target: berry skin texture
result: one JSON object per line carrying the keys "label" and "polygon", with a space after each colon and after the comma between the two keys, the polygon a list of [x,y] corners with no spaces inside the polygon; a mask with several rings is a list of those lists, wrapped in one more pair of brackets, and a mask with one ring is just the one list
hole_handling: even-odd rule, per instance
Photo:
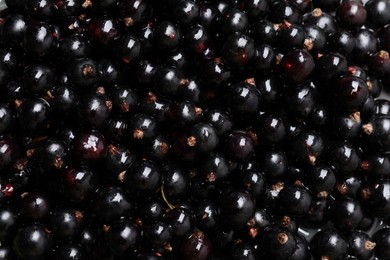
{"label": "berry skin texture", "polygon": [[24,259],[41,259],[47,255],[51,249],[52,243],[50,235],[45,229],[44,227],[39,225],[34,224],[29,226],[24,227],[18,230],[15,237],[13,241],[13,247],[14,251],[19,258]]}
{"label": "berry skin texture", "polygon": [[210,241],[204,233],[200,231],[199,231],[192,234],[186,239],[182,242],[182,244],[180,248],[181,256],[186,259],[193,260],[204,260],[208,259],[212,252],[212,245]]}
{"label": "berry skin texture", "polygon": [[315,67],[314,60],[310,53],[305,50],[301,50],[297,49],[286,54],[283,58],[281,64],[282,68],[282,72],[287,79],[289,81],[294,84],[299,84],[304,82],[309,79],[310,74],[311,74]]}
{"label": "berry skin texture", "polygon": [[313,256],[320,259],[324,259],[335,260],[343,256],[347,253],[348,247],[348,243],[337,230],[331,229],[324,229],[324,230],[317,232],[312,239],[310,243],[311,252]]}

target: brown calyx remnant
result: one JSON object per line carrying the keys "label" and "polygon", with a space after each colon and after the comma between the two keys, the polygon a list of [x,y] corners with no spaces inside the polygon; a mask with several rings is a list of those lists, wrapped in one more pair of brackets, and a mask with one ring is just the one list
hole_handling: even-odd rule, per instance
{"label": "brown calyx remnant", "polygon": [[291,225],[292,221],[291,223],[291,218],[288,216],[283,216],[282,220],[281,221],[282,226],[286,226],[284,227]]}
{"label": "brown calyx remnant", "polygon": [[170,243],[169,242],[165,244],[164,247],[165,251],[170,252],[173,250],[173,249]]}
{"label": "brown calyx remnant", "polygon": [[148,92],[146,100],[147,103],[153,103],[157,101],[157,96],[152,92]]}
{"label": "brown calyx remnant", "polygon": [[209,182],[215,182],[217,178],[216,174],[213,172],[211,172],[207,174],[206,177],[206,181]]}
{"label": "brown calyx remnant", "polygon": [[304,41],[303,45],[305,49],[309,51],[313,49],[314,45],[314,43],[313,39],[309,38],[306,38]]}
{"label": "brown calyx remnant", "polygon": [[179,82],[179,86],[184,87],[184,86],[188,86],[189,82],[189,80],[187,79],[181,79]]}
{"label": "brown calyx remnant", "polygon": [[375,248],[376,244],[376,243],[369,240],[366,240],[364,243],[364,248],[367,250],[373,250]]}
{"label": "brown calyx remnant", "polygon": [[276,192],[280,192],[284,187],[284,183],[282,182],[278,182],[276,183],[271,186],[273,191],[274,189]]}
{"label": "brown calyx remnant", "polygon": [[135,129],[133,132],[133,138],[138,139],[138,140],[143,139],[144,135],[144,132],[143,131],[139,129]]}
{"label": "brown calyx remnant", "polygon": [[130,108],[128,103],[123,102],[119,104],[119,106],[121,110],[121,111],[126,113],[130,112]]}
{"label": "brown calyx remnant", "polygon": [[222,61],[221,57],[216,57],[215,56],[214,61],[216,64],[221,64],[222,62]]}
{"label": "brown calyx remnant", "polygon": [[198,118],[203,112],[203,110],[201,108],[197,107],[195,107],[195,113]]}
{"label": "brown calyx remnant", "polygon": [[373,84],[371,80],[367,80],[366,82],[368,90],[371,91],[372,91],[373,87]]}
{"label": "brown calyx remnant", "polygon": [[103,228],[102,228],[104,232],[107,232],[111,229],[109,225],[103,225]]}
{"label": "brown calyx remnant", "polygon": [[24,170],[26,167],[28,163],[28,159],[26,158],[22,158],[18,160],[14,163],[14,168],[20,171]]}
{"label": "brown calyx remnant", "polygon": [[336,187],[339,192],[343,195],[346,195],[347,194],[349,190],[346,184],[337,184]]}
{"label": "brown calyx remnant", "polygon": [[91,0],[85,0],[85,1],[82,5],[82,7],[86,9],[87,8],[92,7],[92,5],[93,5]]}
{"label": "brown calyx remnant", "polygon": [[108,152],[112,155],[117,155],[119,152],[118,148],[114,145],[110,144],[109,146],[108,144]]}
{"label": "brown calyx remnant", "polygon": [[308,160],[311,165],[315,165],[317,158],[315,155],[308,155]]}
{"label": "brown calyx remnant", "polygon": [[368,135],[371,135],[373,132],[374,131],[373,126],[371,123],[366,123],[368,124],[364,124],[362,127],[363,131]]}
{"label": "brown calyx remnant", "polygon": [[303,186],[303,184],[301,180],[296,180],[295,179],[294,184],[298,186]]}
{"label": "brown calyx remnant", "polygon": [[316,8],[311,12],[311,16],[314,17],[319,17],[323,15],[323,11],[319,8]]}
{"label": "brown calyx remnant", "polygon": [[257,146],[258,142],[258,137],[256,133],[250,130],[248,131],[247,132],[249,136]]}
{"label": "brown calyx remnant", "polygon": [[164,154],[168,153],[169,149],[169,145],[167,143],[163,142],[159,145],[159,148],[160,152]]}
{"label": "brown calyx remnant", "polygon": [[20,195],[20,196],[22,199],[26,197],[29,193],[27,192],[25,192]]}
{"label": "brown calyx remnant", "polygon": [[253,77],[251,78],[249,78],[245,80],[245,82],[253,86],[256,86],[255,78]]}
{"label": "brown calyx remnant", "polygon": [[56,157],[53,164],[56,169],[61,169],[63,167],[64,163],[62,159],[58,156],[56,156]]}
{"label": "brown calyx remnant", "polygon": [[364,170],[368,170],[370,165],[369,166],[369,162],[367,161],[362,161],[360,164],[360,168]]}
{"label": "brown calyx remnant", "polygon": [[75,217],[78,222],[81,222],[83,220],[84,216],[82,212],[78,210],[76,210],[75,213]]}
{"label": "brown calyx remnant", "polygon": [[134,19],[130,17],[125,17],[123,20],[126,27],[129,27],[134,25]]}
{"label": "brown calyx remnant", "polygon": [[202,218],[203,220],[209,217],[209,213],[205,212],[202,216]]}
{"label": "brown calyx remnant", "polygon": [[29,159],[30,158],[34,155],[35,151],[35,149],[29,149],[26,151],[26,155]]}
{"label": "brown calyx remnant", "polygon": [[252,228],[249,228],[248,234],[251,238],[255,238],[258,234],[258,229],[254,227],[250,227]]}
{"label": "brown calyx remnant", "polygon": [[119,173],[118,176],[118,180],[123,183],[125,180],[126,175],[126,171],[123,171]]}
{"label": "brown calyx remnant", "polygon": [[255,218],[251,218],[250,220],[247,220],[249,221],[245,224],[250,227],[254,227],[256,223],[256,222]]}
{"label": "brown calyx remnant", "polygon": [[328,197],[329,193],[328,191],[322,191],[318,193],[317,196],[319,198],[323,198],[324,199]]}
{"label": "brown calyx remnant", "polygon": [[17,109],[23,104],[23,100],[19,99],[15,99],[14,102],[16,110]]}
{"label": "brown calyx remnant", "polygon": [[107,107],[108,111],[112,111],[112,107],[113,107],[112,101],[108,100],[105,101],[105,106]]}
{"label": "brown calyx remnant", "polygon": [[279,233],[277,236],[277,240],[279,244],[283,245],[287,243],[289,239],[287,234],[285,233]]}
{"label": "brown calyx remnant", "polygon": [[94,70],[92,66],[88,65],[84,65],[86,66],[83,66],[82,70],[82,74],[84,78],[88,78],[90,75],[94,74]]}
{"label": "brown calyx remnant", "polygon": [[191,236],[195,237],[196,239],[203,240],[204,236],[205,236],[203,232],[201,231],[196,231],[198,232],[194,232]]}
{"label": "brown calyx remnant", "polygon": [[191,147],[194,147],[196,144],[196,138],[193,136],[191,136],[187,138],[187,145]]}
{"label": "brown calyx remnant", "polygon": [[105,88],[102,86],[98,86],[96,89],[96,93],[100,95],[105,95],[106,93]]}
{"label": "brown calyx remnant", "polygon": [[365,188],[361,190],[361,196],[364,200],[368,200],[371,196],[371,192],[369,188]]}
{"label": "brown calyx remnant", "polygon": [[358,123],[362,122],[361,121],[361,116],[359,111],[352,113],[349,115],[349,118],[353,120]]}
{"label": "brown calyx remnant", "polygon": [[380,50],[378,53],[378,56],[382,59],[389,59],[389,53],[388,52],[384,50]]}
{"label": "brown calyx remnant", "polygon": [[321,256],[321,260],[329,260],[331,259],[327,256]]}

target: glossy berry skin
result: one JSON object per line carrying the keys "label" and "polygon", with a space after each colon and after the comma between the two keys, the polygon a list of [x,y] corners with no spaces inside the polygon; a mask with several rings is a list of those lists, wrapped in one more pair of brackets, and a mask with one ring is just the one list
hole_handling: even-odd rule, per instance
{"label": "glossy berry skin", "polygon": [[78,95],[72,87],[64,85],[55,89],[52,94],[54,97],[51,103],[54,111],[57,112],[55,116],[67,117],[74,113],[79,102],[79,97]]}
{"label": "glossy berry skin", "polygon": [[61,245],[59,248],[58,248],[55,250],[56,254],[56,260],[72,260],[76,259],[78,260],[82,260],[86,258],[86,253],[84,249],[80,246],[76,244],[69,243]]}
{"label": "glossy berry skin", "polygon": [[225,11],[222,15],[219,22],[220,30],[222,34],[226,36],[236,32],[243,32],[248,24],[248,18],[246,14],[240,10],[233,7]]}
{"label": "glossy berry skin", "polygon": [[38,133],[40,134],[46,130],[49,126],[50,121],[52,112],[51,108],[49,104],[46,100],[39,98],[34,98],[25,101],[19,109],[17,113],[17,118],[18,122],[25,131],[33,135]]}
{"label": "glossy berry skin", "polygon": [[68,148],[64,142],[60,140],[52,138],[54,139],[48,139],[45,143],[40,146],[37,154],[38,158],[38,162],[39,166],[46,170],[59,170],[64,168],[67,162]]}
{"label": "glossy berry skin", "polygon": [[294,49],[298,48],[302,48],[304,45],[306,34],[304,29],[299,25],[292,24],[285,21],[280,24],[280,25],[277,31],[275,44],[278,49],[284,53],[285,53]]}
{"label": "glossy berry skin", "polygon": [[277,30],[275,28],[274,23],[270,22],[266,20],[262,20],[254,24],[253,29],[252,36],[256,43],[261,43],[270,44],[270,45],[274,43],[276,39]]}
{"label": "glossy berry skin", "polygon": [[139,103],[139,98],[137,94],[134,90],[134,89],[123,86],[121,86],[117,88],[110,92],[110,99],[112,102],[112,108],[114,112],[117,112],[125,114],[132,113],[137,107]]}
{"label": "glossy berry skin", "polygon": [[366,1],[365,7],[367,14],[367,23],[368,23],[370,27],[375,28],[375,29],[384,26],[390,22],[390,14],[389,16],[390,7],[389,3],[385,1],[381,0],[371,0],[367,2]]}
{"label": "glossy berry skin", "polygon": [[328,40],[328,46],[332,51],[340,53],[344,55],[349,55],[353,50],[355,46],[355,42],[354,37],[349,31],[338,31],[333,34],[329,35]]}
{"label": "glossy berry skin", "polygon": [[163,168],[163,173],[162,180],[164,187],[164,193],[167,198],[172,201],[180,200],[181,197],[185,197],[187,195],[190,184],[190,180],[184,169],[176,165],[172,164],[173,165],[165,165]]}
{"label": "glossy berry skin", "polygon": [[166,223],[161,221],[157,221],[145,227],[144,232],[145,243],[154,248],[160,248],[166,246],[171,241],[172,237],[172,227]]}
{"label": "glossy berry skin", "polygon": [[316,233],[313,238],[310,242],[310,251],[314,257],[320,258],[322,257],[326,257],[330,260],[335,260],[343,256],[347,253],[348,247],[348,243],[338,231],[334,229],[325,229]]}
{"label": "glossy berry skin", "polygon": [[288,2],[276,2],[275,4],[271,5],[270,6],[270,12],[268,18],[271,21],[275,23],[281,23],[285,21],[286,21],[292,24],[296,24],[301,23],[302,19],[302,17],[299,10],[292,5]]}
{"label": "glossy berry skin", "polygon": [[284,151],[275,149],[273,150],[266,151],[261,162],[261,167],[264,172],[264,173],[269,180],[277,180],[284,179],[288,173],[289,161]]}
{"label": "glossy berry skin", "polygon": [[81,120],[85,125],[90,127],[94,129],[101,129],[105,126],[110,115],[110,111],[105,101],[102,97],[97,94],[86,94],[80,101],[78,105],[78,114]]}
{"label": "glossy berry skin", "polygon": [[319,161],[325,152],[326,147],[325,142],[323,138],[320,133],[313,131],[301,132],[294,141],[294,146],[293,150],[300,155],[296,159],[303,163],[314,165]]}
{"label": "glossy berry skin", "polygon": [[332,165],[338,170],[342,172],[352,172],[354,171],[359,167],[360,163],[360,156],[358,150],[351,144],[347,142],[340,142],[342,143],[337,143],[332,147],[330,148],[329,153],[333,155],[332,161]]}
{"label": "glossy berry skin", "polygon": [[197,231],[192,234],[187,238],[183,241],[180,247],[180,255],[184,258],[190,260],[205,260],[209,258],[212,252],[212,246],[211,242],[207,236],[201,231]]}
{"label": "glossy berry skin", "polygon": [[127,169],[125,177],[125,181],[128,186],[130,191],[139,196],[144,196],[147,194],[152,194],[160,187],[162,179],[161,172],[158,165],[152,161],[148,160],[140,160],[142,161],[135,162],[132,166]]}
{"label": "glossy berry skin", "polygon": [[194,210],[194,217],[196,221],[196,225],[203,230],[208,231],[208,230],[212,230],[217,227],[218,219],[218,207],[213,203],[209,201],[204,201],[198,208]]}
{"label": "glossy berry skin", "polygon": [[292,216],[298,216],[296,217],[302,216],[307,213],[312,203],[312,196],[310,192],[304,187],[297,185],[289,185],[281,190],[278,196],[277,201],[277,205],[279,206],[279,210],[287,213]]}
{"label": "glossy berry skin", "polygon": [[373,256],[376,245],[374,242],[370,241],[370,237],[364,232],[360,231],[353,231],[349,234],[348,239],[349,249],[352,255],[358,258],[363,260],[365,259],[369,259]]}
{"label": "glossy berry skin", "polygon": [[97,43],[102,45],[106,45],[116,37],[119,33],[119,27],[116,21],[116,20],[111,19],[109,18],[103,17],[101,18],[91,19],[88,24],[87,27],[87,31],[90,37]]}
{"label": "glossy berry skin", "polygon": [[215,129],[211,124],[205,123],[198,123],[191,127],[189,133],[188,132],[187,143],[188,147],[192,148],[201,153],[205,153],[213,151],[217,146],[219,142],[219,138],[217,133]]}
{"label": "glossy berry skin", "polygon": [[203,159],[200,168],[199,166],[200,174],[205,177],[204,178],[206,182],[211,182],[218,181],[222,180],[227,177],[230,172],[230,166],[228,160],[222,155],[217,153],[217,154],[208,155],[208,158]]}
{"label": "glossy berry skin", "polygon": [[341,106],[352,112],[357,111],[364,103],[368,96],[368,88],[366,83],[362,79],[352,76],[347,76],[342,78],[337,82],[336,93],[336,97]]}
{"label": "glossy berry skin", "polygon": [[19,148],[18,146],[13,139],[5,137],[1,137],[3,138],[0,138],[0,169],[3,169],[9,166],[16,161],[19,156]]}
{"label": "glossy berry skin", "polygon": [[90,132],[85,132],[78,135],[73,142],[73,151],[80,159],[85,160],[96,160],[103,159],[107,152],[107,148],[106,141],[104,137],[100,132],[96,131],[88,131]]}
{"label": "glossy berry skin", "polygon": [[317,197],[325,196],[325,197],[330,193],[332,192],[336,184],[336,176],[334,171],[331,167],[323,166],[316,166],[312,168],[305,174],[305,179],[304,183],[308,186],[313,194],[319,196]]}
{"label": "glossy berry skin", "polygon": [[355,47],[352,53],[352,59],[358,64],[366,62],[366,58],[369,53],[373,53],[377,51],[378,51],[378,43],[377,39],[372,31],[368,29],[362,29],[355,33]]}
{"label": "glossy berry skin", "polygon": [[139,232],[134,224],[129,220],[122,220],[110,226],[109,229],[105,235],[109,247],[112,253],[116,255],[124,255],[130,249],[136,245],[137,240],[139,237]]}
{"label": "glossy berry skin", "polygon": [[339,230],[350,230],[355,229],[363,218],[363,213],[361,208],[359,202],[352,198],[344,197],[346,198],[341,198],[336,200],[334,205],[331,206],[330,213],[331,220],[335,226]]}
{"label": "glossy berry skin", "polygon": [[283,95],[286,107],[289,111],[288,112],[292,115],[299,119],[305,119],[312,115],[318,104],[317,99],[317,94],[315,90],[311,86],[307,84],[303,84],[294,88],[290,88],[285,91]]}
{"label": "glossy berry skin", "polygon": [[77,168],[68,167],[61,177],[61,185],[60,190],[64,197],[75,203],[81,203],[89,200],[90,199],[97,184],[96,175],[92,170],[87,167],[75,167]]}
{"label": "glossy berry skin", "polygon": [[377,115],[372,117],[368,123],[363,125],[362,129],[367,139],[368,143],[371,147],[375,147],[380,151],[385,152],[390,150],[390,141],[388,133],[390,132],[390,127],[389,125],[390,117],[385,115],[381,116],[382,115]]}
{"label": "glossy berry skin", "polygon": [[255,145],[254,141],[249,134],[244,131],[238,130],[233,130],[233,131],[229,133],[225,140],[225,146],[226,150],[225,151],[228,157],[232,158],[236,160],[244,161],[250,157],[254,151],[254,147]]}
{"label": "glossy berry skin", "polygon": [[350,30],[358,29],[364,24],[367,17],[367,13],[366,10],[363,5],[358,1],[351,0],[349,1],[343,1],[337,9],[336,12],[336,17],[341,25]]}
{"label": "glossy berry skin", "polygon": [[222,49],[222,56],[225,61],[229,65],[233,68],[239,68],[243,66],[247,66],[254,56],[255,52],[255,48],[254,41],[249,37],[241,33],[236,33],[229,36],[224,43]]}
{"label": "glossy berry skin", "polygon": [[61,240],[74,240],[80,234],[83,221],[83,213],[80,211],[72,209],[57,209],[51,213],[50,220],[51,226],[51,230],[56,239]]}
{"label": "glossy berry skin", "polygon": [[14,14],[6,16],[6,20],[4,22],[2,31],[3,38],[2,40],[7,44],[11,46],[20,47],[22,46],[20,46],[23,41],[24,35],[26,30],[28,26],[27,22],[27,18],[23,15],[14,13]]}
{"label": "glossy berry skin", "polygon": [[181,79],[181,74],[179,70],[177,68],[165,66],[163,66],[158,69],[154,75],[153,79],[155,90],[161,97],[164,97],[173,98],[178,95],[179,90],[180,86],[184,83]]}
{"label": "glossy berry skin", "polygon": [[254,260],[255,258],[255,251],[253,247],[249,243],[241,242],[242,243],[237,243],[233,246],[235,247],[231,249],[231,259],[238,260],[246,259],[250,260]]}
{"label": "glossy berry skin", "polygon": [[36,64],[26,67],[23,73],[23,83],[27,92],[37,94],[41,94],[47,92],[54,83],[55,81],[55,75],[52,69],[47,66],[40,64]]}
{"label": "glossy berry skin", "polygon": [[151,141],[157,134],[157,123],[154,117],[148,115],[142,114],[134,114],[130,119],[128,130],[129,132],[129,140],[134,141],[142,142]]}
{"label": "glossy berry skin", "polygon": [[143,48],[141,41],[136,37],[132,35],[122,35],[115,39],[115,41],[114,45],[116,50],[115,53],[122,62],[126,64],[133,65],[137,63],[140,59],[142,54]]}
{"label": "glossy berry skin", "polygon": [[37,192],[29,192],[26,194],[21,199],[20,204],[21,212],[24,217],[28,219],[37,220],[41,220],[49,214],[51,202],[49,198],[46,194],[42,194]]}
{"label": "glossy berry skin", "polygon": [[53,51],[56,46],[56,42],[57,40],[53,29],[46,23],[34,23],[27,27],[25,33],[24,32],[23,45],[26,53],[34,57],[42,57],[48,54]]}
{"label": "glossy berry skin", "polygon": [[13,247],[14,251],[18,258],[25,259],[41,259],[49,253],[52,246],[51,236],[46,231],[44,227],[36,224],[32,224],[34,225],[29,225],[19,229],[17,232],[15,237],[13,241]]}
{"label": "glossy berry skin", "polygon": [[260,171],[256,169],[247,169],[249,170],[242,171],[240,175],[237,178],[237,186],[242,189],[247,191],[253,198],[257,199],[261,199],[264,197],[266,190],[267,185],[266,181],[266,177],[263,172]]}
{"label": "glossy berry skin", "polygon": [[7,246],[0,246],[0,259],[3,260],[12,260],[14,257],[12,250],[13,249]]}
{"label": "glossy berry skin", "polygon": [[76,90],[82,90],[88,87],[92,87],[96,84],[98,75],[98,67],[97,63],[93,60],[88,58],[83,58],[81,59],[76,59],[69,65],[67,73],[68,78],[70,83],[74,86]]}
{"label": "glossy berry skin", "polygon": [[261,95],[259,91],[256,86],[246,82],[233,83],[235,84],[230,85],[226,91],[226,98],[229,103],[228,103],[232,113],[239,114],[243,116],[248,116],[258,111],[259,108],[262,103]]}
{"label": "glossy berry skin", "polygon": [[11,238],[18,227],[19,214],[20,213],[16,210],[5,206],[0,209],[0,241],[5,241]]}
{"label": "glossy berry skin", "polygon": [[298,234],[295,237],[296,243],[296,247],[293,253],[290,258],[292,260],[308,260],[312,257],[311,256],[309,249],[309,244],[305,237],[302,236]]}
{"label": "glossy berry skin", "polygon": [[295,249],[296,245],[296,241],[293,234],[291,232],[282,229],[276,226],[271,226],[265,233],[262,238],[262,240],[265,244],[265,248],[269,257],[273,257],[277,259],[286,259],[290,257],[293,253]]}
{"label": "glossy berry skin", "polygon": [[389,251],[390,245],[390,228],[383,228],[379,230],[373,235],[373,240],[376,244],[375,249],[375,256],[385,259],[388,259],[390,256],[390,249]]}
{"label": "glossy berry skin", "polygon": [[61,55],[61,57],[65,62],[69,62],[74,59],[85,58],[91,54],[91,46],[90,42],[86,37],[79,35],[71,35],[59,41],[59,46],[58,50]]}
{"label": "glossy berry skin", "polygon": [[128,201],[124,192],[120,187],[116,186],[105,186],[107,187],[102,187],[97,190],[94,195],[93,200],[94,206],[93,211],[97,218],[104,223],[108,223],[111,221],[115,221],[122,217],[127,215],[131,209],[132,205]]}
{"label": "glossy berry skin", "polygon": [[281,64],[282,68],[282,72],[289,81],[294,84],[299,84],[305,82],[309,77],[315,66],[314,60],[310,53],[305,50],[296,49],[290,52],[285,55],[282,60]]}
{"label": "glossy berry skin", "polygon": [[252,215],[254,211],[254,202],[252,198],[249,193],[237,191],[232,191],[224,196],[224,198],[220,205],[220,215],[221,219],[226,226],[230,228],[239,229],[249,220]]}
{"label": "glossy berry skin", "polygon": [[167,222],[172,228],[172,237],[175,239],[181,239],[189,236],[191,233],[194,227],[195,222],[191,211],[184,208],[176,207],[171,210],[166,214],[164,218]]}
{"label": "glossy berry skin", "polygon": [[182,35],[181,31],[178,26],[171,22],[167,21],[163,21],[159,22],[155,29],[153,33],[153,39],[152,37],[153,46],[162,51],[169,51],[171,52],[175,50],[180,46],[182,39]]}
{"label": "glossy berry skin", "polygon": [[363,199],[368,202],[368,206],[374,216],[386,218],[390,215],[389,211],[390,205],[390,197],[387,191],[389,190],[390,186],[390,181],[386,179],[380,179],[374,186],[366,188],[361,191]]}

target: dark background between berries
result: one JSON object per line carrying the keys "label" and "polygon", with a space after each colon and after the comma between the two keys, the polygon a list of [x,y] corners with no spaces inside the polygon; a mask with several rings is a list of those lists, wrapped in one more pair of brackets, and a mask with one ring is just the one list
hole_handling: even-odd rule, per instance
{"label": "dark background between berries", "polygon": [[388,93],[390,89],[390,3],[386,0],[144,0],[0,0],[0,86],[0,259],[74,259],[198,259],[254,259],[299,260],[390,259],[390,102]]}

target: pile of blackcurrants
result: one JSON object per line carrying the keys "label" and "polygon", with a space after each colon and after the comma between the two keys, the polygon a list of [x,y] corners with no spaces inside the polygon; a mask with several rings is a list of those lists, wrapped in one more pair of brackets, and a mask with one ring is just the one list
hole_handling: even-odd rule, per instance
{"label": "pile of blackcurrants", "polygon": [[383,98],[382,88],[390,90],[390,1],[384,0],[180,0],[4,0],[8,7],[0,12],[0,259],[57,260],[108,259],[268,259],[283,260],[390,259],[390,101]]}

